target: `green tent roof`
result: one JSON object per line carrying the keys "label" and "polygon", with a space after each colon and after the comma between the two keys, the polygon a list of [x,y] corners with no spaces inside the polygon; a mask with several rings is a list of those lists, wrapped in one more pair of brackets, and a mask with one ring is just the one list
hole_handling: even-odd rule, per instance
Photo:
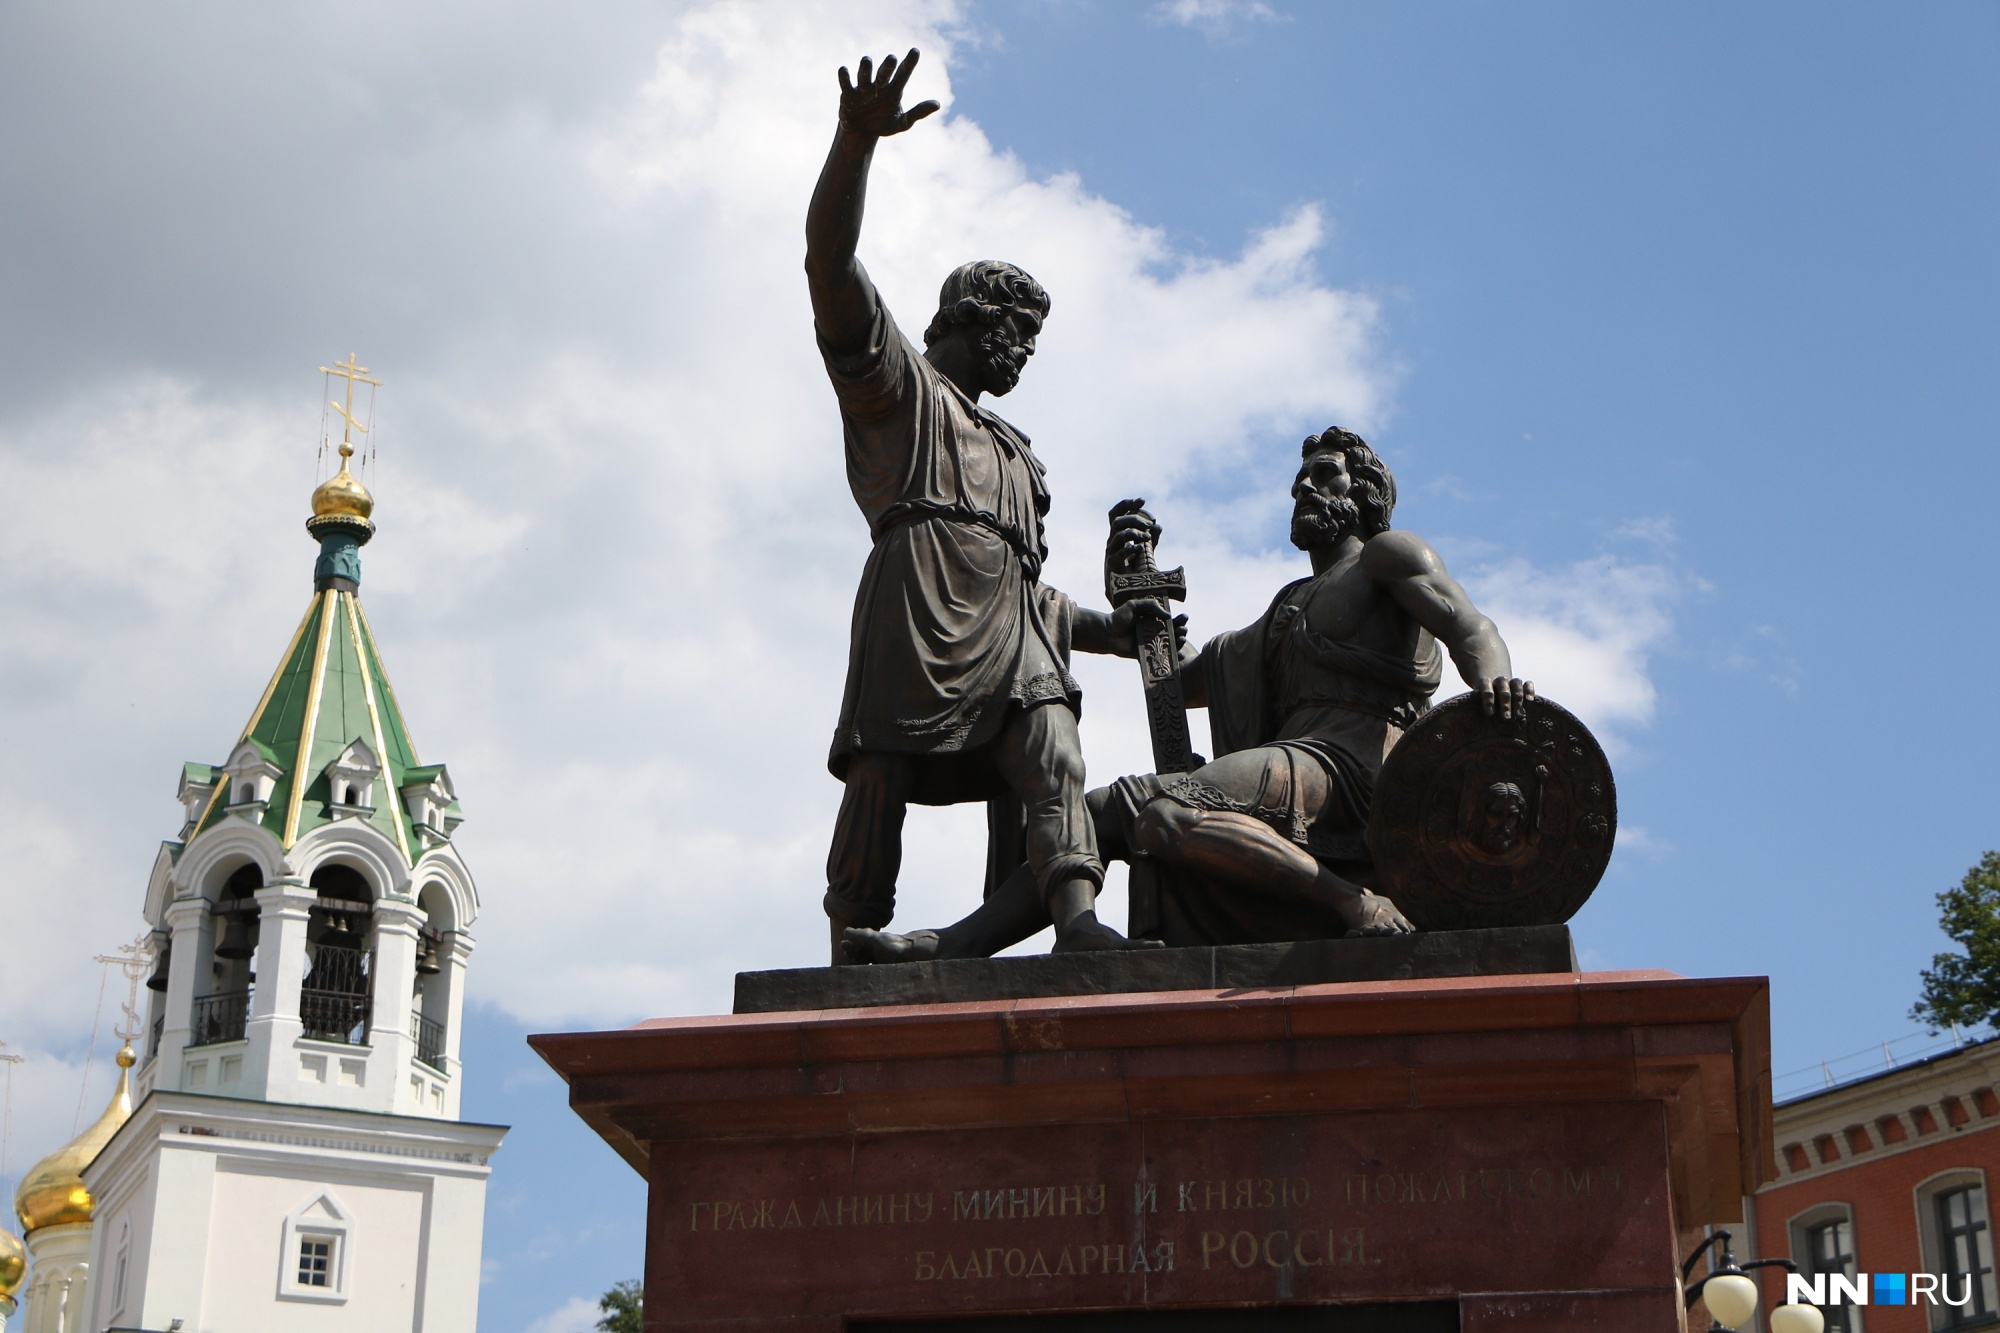
{"label": "green tent roof", "polygon": [[[421,768],[356,592],[330,587],[317,592],[239,742],[250,741],[267,761],[282,771],[262,816],[263,824],[288,848],[314,828],[333,821],[327,810],[331,794],[326,768],[358,739],[376,755],[383,771],[375,781],[372,812],[344,817],[364,819],[396,844],[408,862],[422,849],[401,799],[400,789],[409,781],[434,775],[439,766]],[[228,814],[227,782],[219,782],[193,833],[212,826]]]}

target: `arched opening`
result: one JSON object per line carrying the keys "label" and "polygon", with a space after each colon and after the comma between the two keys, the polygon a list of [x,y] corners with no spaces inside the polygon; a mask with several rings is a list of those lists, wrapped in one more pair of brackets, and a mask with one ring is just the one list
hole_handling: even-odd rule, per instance
{"label": "arched opening", "polygon": [[418,1061],[436,1071],[445,1072],[447,1027],[456,970],[451,963],[451,935],[455,924],[449,895],[444,886],[433,881],[421,890],[418,901],[426,919],[420,931],[412,1012],[412,1033]]}
{"label": "arched opening", "polygon": [[247,861],[230,872],[210,898],[204,956],[197,972],[189,1043],[192,1047],[244,1039],[254,983],[254,960],[260,933],[259,909],[254,896],[264,885],[262,869],[255,861]]}
{"label": "arched opening", "polygon": [[367,878],[347,865],[329,864],[316,869],[308,880],[318,899],[309,911],[307,935],[308,964],[301,993],[300,1015],[306,1037],[365,1046],[371,1018],[374,956],[370,935],[374,896]]}

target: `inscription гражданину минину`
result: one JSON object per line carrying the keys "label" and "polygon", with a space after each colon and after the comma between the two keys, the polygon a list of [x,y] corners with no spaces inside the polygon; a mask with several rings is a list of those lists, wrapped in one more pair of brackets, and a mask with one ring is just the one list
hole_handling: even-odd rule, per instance
{"label": "inscription \u0433\u0440\u0430\u0436\u0434\u0430\u043d\u0438\u043d\u0443 \u043c\u0438\u043d\u0438\u043d\u0443", "polygon": [[[1107,1184],[1071,1183],[777,1199],[689,1201],[690,1232],[1005,1221],[1100,1217],[1108,1211],[1112,1191]],[[1615,1167],[1557,1166],[1356,1171],[1345,1174],[1342,1203],[1353,1207],[1451,1202],[1600,1198],[1618,1195],[1624,1182]],[[1132,1185],[1133,1213],[1203,1213],[1297,1208],[1310,1204],[1315,1196],[1310,1179],[1302,1176],[1139,1181]]]}

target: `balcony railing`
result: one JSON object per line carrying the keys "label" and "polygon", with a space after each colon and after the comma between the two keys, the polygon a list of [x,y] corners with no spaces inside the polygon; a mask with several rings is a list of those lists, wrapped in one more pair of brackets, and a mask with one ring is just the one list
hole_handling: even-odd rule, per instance
{"label": "balcony railing", "polygon": [[328,945],[313,945],[309,951],[309,968],[301,991],[300,1011],[304,1034],[309,1038],[365,1046],[371,1018],[372,972],[373,955],[371,951]]}
{"label": "balcony railing", "polygon": [[252,992],[246,989],[198,997],[194,1002],[189,1046],[202,1046],[244,1039]]}
{"label": "balcony railing", "polygon": [[441,1073],[446,1072],[443,1065],[444,1053],[444,1024],[424,1017],[421,1013],[412,1012],[412,1035],[417,1047],[416,1059],[421,1063]]}

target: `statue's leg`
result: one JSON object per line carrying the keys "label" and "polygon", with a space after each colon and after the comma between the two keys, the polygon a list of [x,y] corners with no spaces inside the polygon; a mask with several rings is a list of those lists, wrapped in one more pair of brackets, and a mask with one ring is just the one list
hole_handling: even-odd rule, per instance
{"label": "statue's leg", "polygon": [[845,777],[845,789],[827,862],[828,887],[823,904],[829,919],[832,960],[835,964],[850,961],[844,946],[843,929],[850,927],[876,928],[886,926],[892,918],[902,851],[902,834],[910,790],[912,763],[906,755],[863,752],[851,756]]}
{"label": "statue's leg", "polygon": [[1085,769],[1075,715],[1066,703],[1057,702],[1014,711],[994,743],[995,766],[1022,803],[1026,814],[1028,860],[1040,896],[1057,928],[1056,952],[1131,947],[1131,942],[1097,920],[1094,907],[1104,879],[1092,816],[1086,802]]}
{"label": "statue's leg", "polygon": [[[1135,824],[1135,838],[1143,852],[1237,891],[1331,908],[1352,931],[1364,933],[1404,933],[1413,928],[1389,900],[1330,872],[1300,846],[1277,831],[1258,814],[1279,818],[1298,808],[1314,814],[1326,799],[1324,772],[1277,748],[1258,748],[1224,756],[1196,772],[1178,797],[1170,783],[1168,794],[1146,805]],[[1310,790],[1293,790],[1293,783],[1315,784]]]}
{"label": "statue's leg", "polygon": [[937,959],[989,957],[1040,932],[1052,924],[1048,910],[1037,888],[1032,867],[1024,862],[988,896],[979,908],[949,927],[911,931],[905,934],[865,928],[849,928],[840,933],[850,961],[888,963]]}

